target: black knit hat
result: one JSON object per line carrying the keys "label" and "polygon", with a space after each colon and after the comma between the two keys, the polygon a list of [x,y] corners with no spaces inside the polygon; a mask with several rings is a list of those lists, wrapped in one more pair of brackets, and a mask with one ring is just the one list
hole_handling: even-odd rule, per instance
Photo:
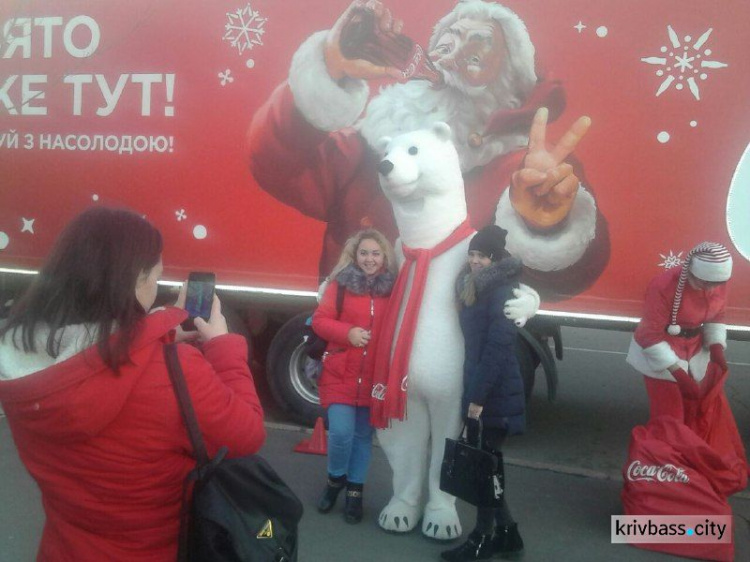
{"label": "black knit hat", "polygon": [[470,240],[469,251],[479,251],[488,257],[493,261],[499,261],[505,254],[505,244],[507,231],[496,225],[491,225],[482,229]]}

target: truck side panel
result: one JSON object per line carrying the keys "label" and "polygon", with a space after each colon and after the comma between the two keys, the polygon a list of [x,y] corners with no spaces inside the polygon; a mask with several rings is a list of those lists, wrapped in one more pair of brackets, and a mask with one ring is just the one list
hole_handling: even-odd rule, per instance
{"label": "truck side panel", "polygon": [[[89,205],[128,206],[149,217],[163,232],[168,279],[182,280],[190,270],[213,270],[222,284],[314,291],[318,283],[324,234],[340,238],[347,235],[263,190],[248,168],[246,137],[251,119],[287,78],[294,53],[313,32],[330,28],[349,3],[344,0],[267,0],[83,2],[42,1],[5,3],[0,9],[3,38],[0,48],[0,268],[38,268],[64,224]],[[573,152],[585,187],[594,193],[599,216],[608,228],[608,252],[584,289],[550,295],[543,308],[564,313],[638,317],[647,281],[662,268],[676,265],[693,245],[707,239],[726,244],[735,261],[728,323],[750,327],[750,160],[747,155],[750,125],[747,101],[750,90],[750,3],[742,0],[715,2],[680,0],[614,2],[507,0],[504,4],[523,20],[535,49],[536,74],[548,82],[558,80],[564,95],[558,118],[547,127],[547,141],[554,144],[580,115],[590,115],[592,126]],[[433,25],[456,5],[453,0],[384,2],[404,24],[404,33],[427,48]],[[364,204],[381,209],[383,197],[375,193]],[[325,208],[331,218],[347,206]],[[370,87],[372,97],[385,82]]]}

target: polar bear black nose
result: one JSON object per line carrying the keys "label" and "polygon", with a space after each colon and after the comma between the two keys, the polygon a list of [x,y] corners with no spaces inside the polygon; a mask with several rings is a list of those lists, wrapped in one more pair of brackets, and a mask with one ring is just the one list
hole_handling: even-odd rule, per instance
{"label": "polar bear black nose", "polygon": [[388,160],[382,160],[378,166],[378,171],[381,175],[386,176],[393,170],[394,166],[392,162]]}

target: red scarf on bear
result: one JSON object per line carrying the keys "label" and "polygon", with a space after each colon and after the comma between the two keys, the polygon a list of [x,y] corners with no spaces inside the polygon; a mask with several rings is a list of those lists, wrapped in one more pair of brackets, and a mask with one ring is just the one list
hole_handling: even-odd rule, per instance
{"label": "red scarf on bear", "polygon": [[[434,247],[429,249],[413,249],[402,244],[405,260],[400,270],[389,301],[376,349],[371,409],[371,422],[374,427],[387,428],[392,419],[404,420],[406,413],[406,405],[409,361],[415,332],[431,259],[442,254],[475,232],[467,218],[445,239]],[[412,264],[416,264],[414,277],[392,359],[391,354],[401,306],[406,294],[407,283]]]}

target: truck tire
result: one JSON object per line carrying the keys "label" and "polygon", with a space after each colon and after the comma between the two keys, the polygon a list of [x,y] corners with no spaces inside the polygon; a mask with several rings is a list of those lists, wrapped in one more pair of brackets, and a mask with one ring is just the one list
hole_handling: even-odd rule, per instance
{"label": "truck tire", "polygon": [[536,354],[529,344],[520,336],[518,336],[517,343],[517,356],[521,373],[523,379],[526,404],[529,405],[535,382],[535,373],[540,361]]}
{"label": "truck tire", "polygon": [[268,352],[266,370],[268,383],[272,396],[281,409],[294,421],[312,427],[318,417],[325,415],[318,396],[317,382],[309,378],[305,373],[305,363],[308,359],[303,350],[303,328],[311,312],[304,312],[293,317],[282,326],[274,337]]}

